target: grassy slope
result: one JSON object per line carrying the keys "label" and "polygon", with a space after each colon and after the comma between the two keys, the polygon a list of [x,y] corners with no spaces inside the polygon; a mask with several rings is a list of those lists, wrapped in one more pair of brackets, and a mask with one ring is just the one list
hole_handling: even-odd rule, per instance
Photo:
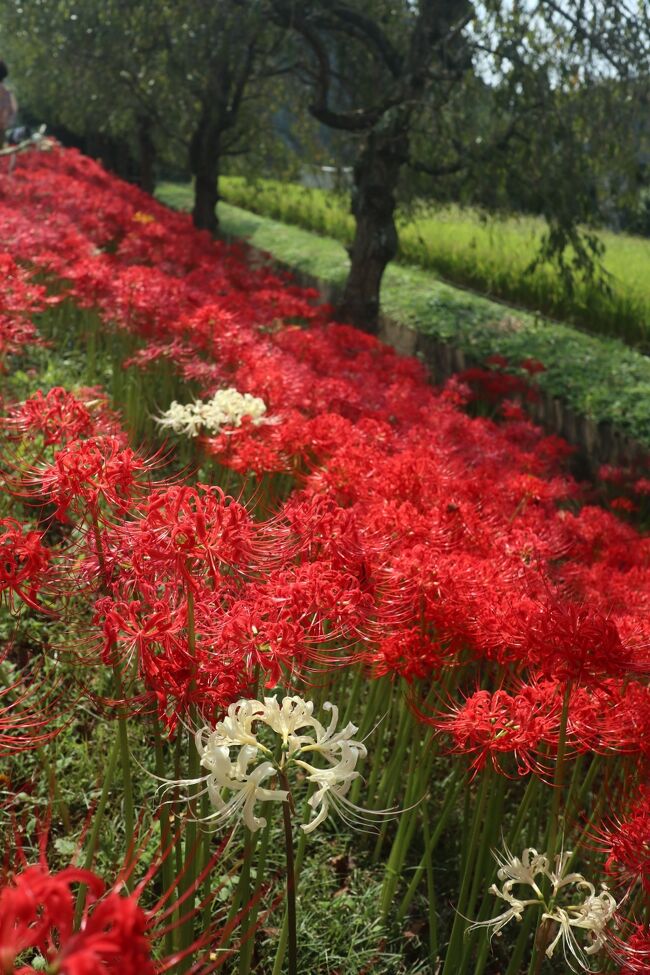
{"label": "grassy slope", "polygon": [[[541,386],[567,403],[577,412],[601,421],[609,422],[650,448],[650,359],[614,339],[588,335],[571,327],[518,311],[443,283],[431,273],[414,267],[392,265],[387,269],[382,290],[382,309],[388,316],[413,328],[451,343],[481,361],[496,352],[518,362],[527,357],[538,358],[547,368],[537,378]],[[347,272],[348,260],[344,248],[336,241],[221,203],[220,208],[221,230],[228,235],[247,238],[253,246],[269,252],[276,259],[331,283],[342,284]],[[184,207],[192,200],[190,188],[165,184],[159,188],[158,196],[171,205]]]}
{"label": "grassy slope", "polygon": [[[437,272],[448,280],[582,326],[590,331],[620,337],[632,344],[650,345],[650,240],[601,232],[601,240],[606,245],[605,266],[611,276],[609,292],[590,282],[576,281],[573,290],[568,291],[556,267],[547,263],[531,270],[545,226],[539,219],[520,217],[486,221],[477,211],[452,206],[441,208],[428,206],[415,213],[402,213],[399,223],[400,245],[399,260]],[[352,239],[353,228],[348,199],[344,195],[271,180],[258,180],[254,184],[237,177],[224,177],[220,185],[224,199],[234,205],[347,242]]]}

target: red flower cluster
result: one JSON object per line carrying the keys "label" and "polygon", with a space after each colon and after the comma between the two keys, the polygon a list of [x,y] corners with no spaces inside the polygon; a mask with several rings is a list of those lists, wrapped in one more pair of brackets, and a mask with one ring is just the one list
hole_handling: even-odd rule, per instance
{"label": "red flower cluster", "polygon": [[30,316],[58,299],[47,298],[44,287],[36,285],[30,280],[30,275],[16,264],[13,256],[8,253],[0,252],[0,275],[4,284],[0,296],[0,371],[6,371],[6,357],[20,353],[28,346],[44,344]]}
{"label": "red flower cluster", "polygon": [[[99,971],[116,975],[155,975],[147,935],[147,917],[134,898],[111,891],[105,894],[103,882],[93,872],[70,867],[54,875],[40,865],[27,867],[12,882],[0,888],[0,970],[4,973],[15,972],[19,975],[28,975],[37,970],[31,963],[14,967],[14,963],[23,952],[36,952],[55,970],[63,975],[93,975]],[[72,885],[85,884],[93,903],[76,931],[74,923],[75,903]]]}
{"label": "red flower cluster", "polygon": [[[94,620],[101,633],[89,645],[97,664],[135,659],[145,694],[172,726],[190,704],[212,714],[251,686],[259,672],[267,682],[309,680],[318,668],[358,663],[373,677],[403,678],[418,707],[440,680],[437,712],[422,714],[477,771],[489,763],[504,774],[546,774],[564,734],[569,755],[625,754],[627,790],[647,781],[650,732],[650,541],[613,513],[589,503],[594,495],[574,481],[563,466],[570,448],[532,425],[515,402],[506,404],[499,423],[462,412],[477,385],[494,398],[528,395],[524,378],[497,371],[469,373],[440,390],[430,388],[423,365],[332,319],[331,310],[268,269],[247,267],[244,253],[194,231],[187,216],[170,212],[73,151],[24,155],[17,163],[10,191],[0,178],[0,214],[12,254],[64,282],[76,304],[98,308],[105,322],[135,339],[130,367],[144,370],[162,358],[205,399],[227,385],[265,400],[264,423],[243,422],[201,442],[211,458],[235,472],[267,478],[280,471],[285,497],[290,474],[293,493],[267,519],[255,521],[245,507],[210,484],[154,483],[151,464],[127,446],[106,406],[53,389],[9,410],[4,436],[42,438],[43,456],[26,477],[31,499],[53,504],[58,518],[76,518],[86,534],[84,556],[69,562],[94,601]],[[608,854],[611,869],[633,880],[646,876],[630,851],[646,840],[647,801],[611,827]],[[34,599],[45,566],[32,539],[34,556],[19,553],[7,562],[4,587],[28,602]],[[8,545],[18,545],[19,526],[6,525]],[[521,372],[532,376],[544,366],[525,359]],[[637,495],[647,495],[647,479],[634,475]]]}

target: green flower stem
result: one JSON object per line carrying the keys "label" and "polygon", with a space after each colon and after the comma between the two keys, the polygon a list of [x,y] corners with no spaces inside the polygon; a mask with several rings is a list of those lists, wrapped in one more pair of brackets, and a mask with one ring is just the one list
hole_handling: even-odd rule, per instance
{"label": "green flower stem", "polygon": [[282,788],[288,792],[288,800],[282,803],[287,873],[286,884],[288,939],[288,950],[289,958],[288,969],[289,975],[298,975],[297,924],[296,899],[296,886],[297,882],[293,840],[292,805],[290,786],[285,770],[279,770],[279,777]]}
{"label": "green flower stem", "polygon": [[[488,800],[488,807],[485,814],[485,827],[480,839],[471,891],[464,912],[467,917],[475,917],[476,903],[480,890],[486,886],[488,877],[487,862],[496,842],[495,832],[502,820],[502,813],[505,789],[501,788],[499,782],[497,787],[491,790]],[[474,944],[479,931],[473,931],[465,934],[461,964],[459,972],[465,972],[472,956]],[[483,920],[483,912],[487,911],[491,899],[486,893],[482,901],[478,919]]]}
{"label": "green flower stem", "polygon": [[453,924],[442,975],[458,975],[463,931],[466,922],[463,916],[470,891],[473,877],[475,861],[479,851],[478,844],[484,821],[484,814],[492,778],[488,767],[483,772],[469,832],[469,836],[455,918]]}
{"label": "green flower stem", "polygon": [[265,878],[266,864],[271,831],[272,817],[269,816],[262,835],[256,866],[256,878],[252,898],[252,906],[247,919],[248,927],[252,933],[240,948],[238,975],[250,975],[255,943],[255,937],[254,933],[257,920],[262,886]]}
{"label": "green flower stem", "polygon": [[352,687],[348,695],[348,702],[341,725],[345,726],[359,711],[358,705],[359,697],[364,681],[364,669],[362,665],[357,665]]}
{"label": "green flower stem", "polygon": [[[120,762],[122,773],[124,819],[127,850],[132,852],[135,823],[135,814],[133,792],[133,783],[128,736],[127,720],[124,711],[124,701],[125,693],[119,663],[115,660],[113,664],[113,676],[116,698],[119,702],[118,707],[118,735],[120,754]],[[110,593],[110,580],[106,565],[100,528],[97,513],[93,510],[91,514],[91,522],[96,548],[101,577],[102,589],[108,596]],[[130,881],[126,880],[126,885],[128,890]]]}
{"label": "green flower stem", "polygon": [[[250,872],[256,844],[256,834],[251,833],[246,827],[238,882],[232,898],[227,918],[226,929],[235,928],[235,919],[240,909],[246,905],[250,898]],[[225,939],[224,946],[228,945],[230,941],[230,936]]]}
{"label": "green flower stem", "polygon": [[[182,773],[182,750],[183,736],[179,729],[177,732],[174,747],[174,780],[179,781],[184,777]],[[183,845],[179,834],[175,847],[174,853],[176,876],[181,877],[183,870]],[[174,918],[174,936],[176,944],[176,948],[180,949],[181,944],[180,939],[181,934],[180,923],[180,908],[178,908]],[[178,795],[175,795],[175,802],[171,805],[170,818],[178,817]]]}
{"label": "green flower stem", "polygon": [[423,855],[403,898],[396,916],[396,920],[399,924],[404,920],[423,875],[430,862],[434,852],[452,813],[460,789],[465,781],[464,772],[460,763],[456,763],[453,768],[452,779],[447,788],[446,797],[436,823],[434,831],[430,833],[428,810],[424,810],[422,817],[425,824],[425,834],[430,834],[430,838],[426,840]]}
{"label": "green flower stem", "polygon": [[570,855],[567,860],[566,871],[568,874],[572,865],[581,847],[584,839],[588,838],[592,831],[594,825],[599,819],[607,800],[607,792],[603,789],[599,794],[597,800],[589,817],[584,824],[576,841],[572,844],[573,848]]}
{"label": "green flower stem", "polygon": [[[236,915],[250,900],[250,874],[258,836],[246,829],[245,834],[241,868],[237,885],[228,914],[226,926],[227,929],[234,928]],[[255,664],[253,679],[251,687],[251,697],[256,698],[258,694],[260,675],[260,664]],[[244,949],[250,944],[250,940],[246,945],[240,948],[240,967],[244,956]],[[227,946],[230,941],[230,935],[225,938],[223,947]],[[206,795],[202,802],[209,801]]]}
{"label": "green flower stem", "polygon": [[[386,709],[379,724],[374,744],[374,751],[377,758],[373,765],[366,789],[369,803],[373,800],[382,763],[379,759],[381,755],[393,705],[392,686],[388,684],[388,700],[384,701],[384,687],[379,687],[379,691],[375,696],[373,687],[369,699],[369,707],[365,717],[364,728],[359,730],[361,740],[370,731],[377,714],[377,704],[386,703]],[[358,803],[362,782],[360,777],[353,783],[350,797],[353,802]],[[372,714],[370,718],[368,713],[372,708]],[[378,681],[376,687],[383,682]]]}
{"label": "green flower stem", "polygon": [[[428,919],[429,943],[429,958],[432,972],[436,970],[438,951],[437,910],[437,901],[435,893],[435,883],[432,858],[429,854],[426,860]],[[432,850],[435,845],[432,840],[428,818],[425,811],[423,819],[423,830],[426,850]]]}
{"label": "green flower stem", "polygon": [[[128,722],[121,707],[118,719],[118,735],[120,755],[120,766],[122,771],[123,785],[123,802],[126,846],[130,856],[133,852],[133,843],[135,824],[135,816],[132,775],[127,723]],[[119,700],[123,700],[124,694],[121,673],[118,665],[114,663],[113,672],[117,696]],[[124,884],[129,888],[129,880],[127,879]]]}
{"label": "green flower stem", "polygon": [[[400,784],[404,778],[403,773],[404,757],[410,743],[409,770],[406,779],[408,788],[413,782],[415,770],[415,760],[417,751],[415,730],[410,710],[402,698],[398,697],[398,706],[402,709],[396,737],[396,745],[391,759],[386,765],[378,786],[376,801],[377,807],[382,809],[389,808],[393,802]],[[380,830],[373,854],[372,863],[378,863],[389,822],[385,821]]]}
{"label": "green flower stem", "polygon": [[[399,758],[398,768],[402,769],[402,775],[398,776],[396,772],[389,781],[385,790],[380,788],[379,794],[375,802],[376,808],[384,809],[392,807],[399,783],[403,779],[404,749],[397,747],[396,752]],[[372,863],[375,864],[379,862],[389,826],[389,822],[385,818],[379,830],[372,857]],[[409,758],[408,770],[406,774],[406,781],[409,785],[415,772],[416,749],[412,746]],[[405,820],[409,818],[406,812],[401,817],[397,832],[401,837],[404,831],[401,827]],[[408,806],[408,799],[403,805]],[[391,761],[387,767],[392,767]]]}
{"label": "green flower stem", "polygon": [[633,901],[627,911],[627,916],[631,918],[641,918],[647,916],[647,895],[642,886],[639,886]]}
{"label": "green flower stem", "polygon": [[[165,802],[160,806],[159,817],[161,850],[164,857],[161,868],[162,883],[164,892],[171,891],[174,887],[174,870],[171,827],[169,806]],[[164,755],[163,742],[159,719],[156,712],[153,719],[156,776],[161,779],[165,779],[167,770]],[[170,929],[165,932],[165,949],[167,954],[171,954],[173,950],[173,933]]]}
{"label": "green flower stem", "polygon": [[[505,975],[519,975],[524,957],[529,945],[531,932],[536,919],[536,915],[534,911],[526,911],[520,927],[519,932]],[[482,975],[483,967],[479,970],[478,966],[475,970],[475,975]],[[487,944],[489,947],[489,940]]]}
{"label": "green flower stem", "polygon": [[472,792],[470,787],[472,779],[469,779],[465,791],[463,802],[462,823],[460,849],[460,856],[458,866],[458,888],[462,885],[463,874],[467,860],[470,847],[471,824],[470,821],[472,806]]}
{"label": "green flower stem", "polygon": [[552,795],[547,833],[546,852],[551,868],[553,868],[557,847],[558,837],[564,826],[563,803],[563,795],[566,764],[566,747],[567,729],[572,686],[570,682],[566,686],[563,704]]}
{"label": "green flower stem", "polygon": [[[202,845],[198,833],[198,811],[195,798],[190,794],[186,824],[183,869],[179,883],[179,899],[196,887],[196,880],[203,868],[203,864],[199,863]],[[198,778],[200,771],[200,757],[194,741],[194,730],[198,723],[198,709],[192,704],[189,713],[187,778],[191,780]],[[195,898],[190,894],[182,904],[186,915],[180,930],[181,950],[188,950],[194,939],[194,917],[193,910]],[[189,656],[194,658],[196,646],[194,605],[194,596],[191,584],[187,584],[187,639]],[[179,974],[189,970],[193,961],[189,953],[179,964]],[[195,787],[188,786],[191,791]],[[195,685],[192,680],[191,688]]]}
{"label": "green flower stem", "polygon": [[[394,901],[395,894],[419,816],[418,803],[425,793],[429,778],[431,758],[429,753],[421,763],[418,771],[418,759],[422,754],[413,742],[411,752],[406,780],[408,785],[405,797],[405,809],[400,818],[399,823],[385,870],[382,894],[381,908],[382,916],[387,916]],[[385,834],[388,821],[385,819],[375,850],[376,858],[381,848],[380,842]],[[402,777],[397,775],[397,770],[394,777],[399,781]],[[392,802],[392,794],[388,802]],[[426,752],[426,745],[422,750]]]}
{"label": "green flower stem", "polygon": [[[531,773],[522,798],[519,804],[516,815],[509,832],[506,842],[506,848],[512,850],[518,842],[533,842],[537,840],[522,840],[522,836],[528,836],[528,825],[524,830],[524,824],[529,814],[533,801],[538,795],[541,785],[540,780]],[[513,956],[518,958],[517,966],[511,971],[508,967],[508,975],[514,975],[519,969],[526,947],[530,924],[527,924],[531,915],[527,913],[520,929],[520,935],[516,943]],[[486,936],[480,945],[474,970],[474,975],[481,975],[484,971],[491,945],[490,939]],[[477,919],[475,920],[482,921],[487,919],[494,899],[492,894],[486,890]]]}
{"label": "green flower stem", "polygon": [[[380,678],[372,681],[363,709],[363,715],[359,729],[359,736],[362,740],[370,732],[380,719],[387,715],[391,705],[393,686],[386,678]],[[380,722],[380,731],[386,720]]]}
{"label": "green flower stem", "polygon": [[36,750],[36,755],[42,766],[48,781],[48,785],[53,804],[58,808],[65,834],[70,834],[72,830],[69,808],[61,793],[55,768],[53,764],[48,757],[46,748],[39,746]]}
{"label": "green flower stem", "polygon": [[534,941],[533,950],[529,971],[530,975],[540,975],[544,961],[546,957],[546,950],[552,939],[553,935],[553,921],[547,918],[538,926]]}
{"label": "green flower stem", "polygon": [[603,767],[603,757],[595,753],[592,757],[590,766],[580,782],[579,788],[575,789],[575,781],[572,782],[571,791],[573,798],[571,813],[572,818],[575,818],[581,807],[587,806],[588,798],[596,777]]}
{"label": "green flower stem", "polygon": [[[567,731],[572,685],[568,682],[565,691],[562,711],[555,769],[546,835],[545,851],[552,870],[554,866],[559,835],[564,833],[564,811],[569,805],[570,796],[564,797],[564,780],[566,768],[566,747]],[[539,975],[544,958],[546,930],[540,922],[543,908],[541,906],[531,914],[536,918],[537,927],[532,955],[528,971],[529,975]],[[546,879],[545,892],[549,908],[554,904],[550,886],[550,880]]]}
{"label": "green flower stem", "polygon": [[529,813],[532,802],[536,798],[541,786],[539,778],[530,772],[529,779],[527,784],[509,833],[507,843],[508,849],[512,849],[521,835],[523,824]]}
{"label": "green flower stem", "polygon": [[[120,750],[120,740],[118,735],[114,741],[108,759],[99,801],[93,819],[93,824],[83,865],[84,869],[91,870],[102,826],[106,806],[110,789],[113,784]],[[86,885],[81,884],[79,889],[75,909],[75,929],[80,924],[85,904],[87,890]]]}
{"label": "green flower stem", "polygon": [[[201,897],[201,901],[203,905],[202,916],[202,929],[205,930],[209,927],[212,919],[213,905],[212,899],[210,895],[212,888],[213,880],[208,872],[203,882],[203,887]],[[205,829],[203,837],[202,863],[207,865],[211,858],[212,835],[209,829]],[[205,794],[201,800],[201,818],[205,820],[210,814],[212,809],[209,797]]]}
{"label": "green flower stem", "polygon": [[[273,967],[272,971],[272,975],[281,975],[285,955],[287,948],[289,928],[288,917],[288,913],[285,912],[284,918]],[[297,885],[299,882],[301,870],[307,843],[307,834],[301,830],[296,851],[294,871]],[[309,807],[305,801],[303,808],[303,815],[302,820],[303,824],[308,820],[310,811]]]}

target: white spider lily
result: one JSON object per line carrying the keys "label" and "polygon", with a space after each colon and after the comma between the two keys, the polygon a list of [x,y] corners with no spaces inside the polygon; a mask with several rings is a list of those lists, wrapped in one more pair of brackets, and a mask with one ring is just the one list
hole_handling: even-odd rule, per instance
{"label": "white spider lily", "polygon": [[205,423],[200,403],[181,404],[173,400],[168,410],[155,420],[162,428],[170,428],[174,433],[193,438],[197,437]]}
{"label": "white spider lily", "polygon": [[493,854],[499,865],[497,875],[499,880],[527,884],[541,897],[542,893],[534,879],[540,875],[546,875],[548,870],[548,857],[539,854],[535,848],[526,848],[523,852],[521,859],[517,858],[506,848],[505,857],[498,853]]}
{"label": "white spider lily", "polygon": [[337,733],[336,729],[339,714],[338,707],[326,701],[323,708],[332,712],[332,716],[329,727],[325,730],[321,724],[315,721],[316,738],[315,742],[307,736],[301,739],[300,751],[304,753],[309,751],[323,755],[328,761],[335,763],[337,759],[337,754],[343,746],[348,746],[356,752],[358,758],[366,757],[367,751],[363,743],[352,738],[359,729],[350,722]]}
{"label": "white spider lily", "polygon": [[499,890],[497,886],[493,884],[489,889],[495,896],[503,900],[509,905],[507,910],[496,917],[484,922],[476,922],[472,924],[468,930],[474,930],[483,926],[491,928],[491,937],[498,935],[502,928],[506,926],[511,920],[516,919],[518,922],[522,920],[524,910],[529,906],[541,903],[536,899],[528,899],[522,900],[513,896],[508,888],[508,884],[505,884],[503,890]]}
{"label": "white spider lily", "polygon": [[276,698],[265,699],[264,722],[277,734],[282,738],[282,744],[293,752],[301,747],[300,743],[303,739],[307,742],[313,740],[308,736],[298,736],[296,732],[308,727],[317,733],[322,730],[322,726],[313,716],[313,702],[308,702],[297,696],[283,698],[281,705]]}
{"label": "white spider lily", "polygon": [[206,731],[209,735],[204,747],[218,747],[219,745],[236,746],[250,745],[254,748],[265,750],[263,746],[259,743],[253,729],[253,723],[264,716],[265,707],[261,702],[253,700],[241,700],[229,706],[226,717],[217,723],[213,732],[206,728],[200,729],[196,737],[197,747],[201,755]]}
{"label": "white spider lily", "polygon": [[[582,955],[594,955],[606,944],[607,924],[613,919],[618,903],[603,884],[602,892],[597,895],[592,884],[584,881],[578,885],[590,891],[582,903],[564,908],[555,907],[551,912],[542,916],[558,923],[558,933],[546,950],[547,957],[551,958],[558,943],[562,938],[566,949],[582,964]],[[581,947],[577,942],[573,932],[574,928],[589,932],[590,942],[586,947]]]}
{"label": "white spider lily", "polygon": [[[229,774],[224,767],[221,774],[212,774],[207,778],[206,790],[212,804],[215,808],[216,812],[206,818],[209,823],[218,824],[237,814],[241,810],[244,823],[251,832],[255,832],[266,825],[266,818],[256,817],[254,811],[255,803],[269,801],[282,802],[288,800],[288,793],[283,790],[265,788],[260,784],[276,774],[276,770],[272,762],[266,761],[255,767],[250,773],[238,778]],[[221,795],[223,788],[235,792],[228,800],[224,800]]]}
{"label": "white spider lily", "polygon": [[250,418],[254,424],[259,424],[263,419],[266,412],[266,404],[259,398],[247,393],[243,394],[233,387],[219,390],[209,401],[197,401],[183,405],[174,400],[168,409],[156,421],[162,428],[169,428],[175,433],[194,438],[203,430],[212,434],[218,434],[223,427],[240,427],[244,417]]}
{"label": "white spider lily", "polygon": [[[566,852],[555,857],[555,863],[552,868],[547,857],[528,847],[519,859],[506,850],[505,855],[495,854],[499,866],[498,877],[502,884],[501,889],[496,885],[491,885],[490,892],[507,904],[508,909],[492,919],[471,924],[469,930],[485,927],[490,930],[490,936],[498,935],[504,926],[514,919],[521,922],[524,911],[531,906],[542,909],[542,920],[558,926],[544,952],[550,959],[560,944],[567,964],[574,969],[576,964],[589,972],[589,957],[597,952],[606,944],[608,923],[613,919],[618,903],[603,884],[600,894],[582,874],[565,872],[573,854]],[[547,901],[537,882],[537,877],[546,877],[550,882],[551,893]],[[513,888],[528,885],[536,896],[528,899],[513,893]],[[587,932],[588,945],[581,945],[576,938],[576,930]],[[572,902],[560,903],[565,892]]]}
{"label": "white spider lily", "polygon": [[[370,824],[374,817],[396,816],[397,810],[364,810],[346,798],[352,783],[358,777],[357,762],[367,754],[365,744],[353,738],[358,729],[350,723],[337,732],[338,709],[329,703],[323,706],[332,713],[327,729],[313,716],[313,704],[295,695],[281,699],[241,700],[229,706],[225,717],[212,728],[204,727],[195,732],[195,743],[205,774],[196,779],[167,784],[170,788],[176,786],[204,786],[196,797],[207,795],[214,810],[205,821],[218,825],[241,812],[245,824],[253,833],[267,822],[255,816],[254,807],[257,802],[289,802],[291,797],[286,789],[266,787],[263,783],[276,784],[280,780],[285,784],[288,769],[293,765],[306,771],[306,781],[316,787],[308,802],[314,816],[302,828],[307,834],[317,828],[333,809],[349,824],[358,827]],[[277,748],[270,747],[273,734],[277,739]],[[315,764],[319,758],[324,762],[323,766]]]}
{"label": "white spider lily", "polygon": [[352,783],[360,774],[354,769],[360,753],[349,741],[341,741],[339,745],[340,749],[340,759],[338,763],[329,768],[318,768],[298,758],[295,763],[307,771],[307,780],[317,785],[317,789],[309,800],[309,805],[317,815],[307,824],[303,824],[302,829],[307,833],[312,832],[326,818],[331,804],[340,811],[340,806],[336,800],[343,801]]}

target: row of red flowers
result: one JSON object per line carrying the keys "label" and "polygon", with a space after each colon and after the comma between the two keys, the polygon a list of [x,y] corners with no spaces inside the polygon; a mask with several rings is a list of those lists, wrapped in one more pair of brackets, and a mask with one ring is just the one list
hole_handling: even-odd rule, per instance
{"label": "row of red flowers", "polygon": [[[620,769],[611,782],[613,807],[602,810],[594,827],[616,882],[650,889],[648,759],[650,735],[650,542],[612,514],[590,503],[590,491],[566,473],[567,445],[532,426],[515,402],[506,402],[499,423],[462,412],[469,392],[459,381],[433,390],[421,364],[334,320],[330,308],[266,268],[251,270],[241,249],[216,242],[193,229],[186,215],[172,213],[75,152],[58,150],[27,155],[0,184],[5,273],[12,284],[0,299],[0,337],[5,357],[38,340],[29,318],[50,303],[43,279],[80,306],[99,309],[106,326],[132,336],[135,349],[125,365],[144,370],[162,358],[207,398],[224,386],[262,398],[266,419],[200,438],[202,450],[239,474],[292,476],[290,497],[262,520],[214,485],[156,481],[155,464],[129,446],[114,415],[97,395],[74,396],[57,389],[9,407],[4,424],[5,450],[23,438],[42,439],[40,456],[7,472],[12,492],[81,529],[81,540],[51,546],[44,532],[4,519],[0,586],[11,602],[55,613],[60,591],[81,585],[93,601],[93,625],[78,655],[83,661],[135,668],[139,684],[127,701],[133,714],[156,709],[171,734],[193,706],[209,717],[250,691],[260,672],[267,684],[311,682],[333,667],[363,667],[368,679],[403,679],[420,718],[442,732],[450,750],[468,756],[473,769],[550,778],[559,747],[576,756],[620,755]],[[643,971],[643,931],[635,933],[634,970]],[[8,748],[31,737],[15,725],[7,731]],[[38,725],[37,740],[50,732]]]}

